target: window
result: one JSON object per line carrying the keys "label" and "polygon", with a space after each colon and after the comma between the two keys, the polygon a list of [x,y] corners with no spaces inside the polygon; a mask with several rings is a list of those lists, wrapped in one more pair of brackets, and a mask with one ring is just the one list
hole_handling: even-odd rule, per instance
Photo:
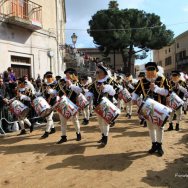
{"label": "window", "polygon": [[169,53],[171,51],[170,47],[169,49]]}
{"label": "window", "polygon": [[177,43],[177,48],[179,48],[179,43]]}
{"label": "window", "polygon": [[172,64],[172,60],[171,56],[165,59],[165,66],[171,65]]}
{"label": "window", "polygon": [[165,50],[165,54],[167,54],[167,50]]}
{"label": "window", "polygon": [[27,64],[31,64],[30,58],[23,57],[19,56],[11,56],[11,62],[16,63],[17,63],[21,64],[19,63],[24,64],[22,63]]}
{"label": "window", "polygon": [[159,61],[158,64],[160,66],[162,66],[162,61]]}

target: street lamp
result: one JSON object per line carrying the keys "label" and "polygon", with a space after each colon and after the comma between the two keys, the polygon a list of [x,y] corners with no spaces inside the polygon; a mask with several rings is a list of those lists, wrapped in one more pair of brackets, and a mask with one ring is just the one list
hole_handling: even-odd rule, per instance
{"label": "street lamp", "polygon": [[78,37],[77,36],[74,32],[71,37],[72,38],[72,42],[74,46],[75,49],[75,45]]}

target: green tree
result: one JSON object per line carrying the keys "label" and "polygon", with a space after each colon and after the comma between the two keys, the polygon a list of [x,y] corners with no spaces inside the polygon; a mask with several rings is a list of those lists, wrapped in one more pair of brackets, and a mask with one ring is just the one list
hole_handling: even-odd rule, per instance
{"label": "green tree", "polygon": [[117,1],[111,1],[109,4],[109,8],[105,10],[101,10],[97,12],[93,15],[91,20],[89,22],[90,28],[89,33],[93,38],[95,43],[99,48],[99,49],[103,50],[105,55],[108,55],[110,51],[118,51],[117,50],[121,52],[124,63],[125,72],[131,72],[132,67],[131,66],[132,57],[134,57],[135,53],[135,47],[139,48],[142,50],[146,48],[153,49],[159,49],[167,45],[172,42],[173,38],[173,33],[171,30],[167,30],[165,25],[160,21],[160,17],[153,13],[147,13],[142,10],[134,9],[127,9],[119,10],[118,6]]}

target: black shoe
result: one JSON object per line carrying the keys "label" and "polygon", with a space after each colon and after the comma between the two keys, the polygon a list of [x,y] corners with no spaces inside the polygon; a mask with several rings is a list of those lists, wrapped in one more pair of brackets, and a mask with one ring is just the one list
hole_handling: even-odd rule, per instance
{"label": "black shoe", "polygon": [[102,138],[98,141],[96,142],[98,143],[102,143],[102,142],[104,138],[104,134],[102,134]]}
{"label": "black shoe", "polygon": [[84,118],[82,124],[85,125],[89,124],[89,120],[88,120]]}
{"label": "black shoe", "polygon": [[129,119],[131,119],[131,115],[129,113],[128,118]]}
{"label": "black shoe", "polygon": [[169,123],[169,128],[166,130],[171,131],[173,130],[173,123]]}
{"label": "black shoe", "polygon": [[51,130],[49,134],[53,134],[57,131],[56,130],[55,128],[51,128]]}
{"label": "black shoe", "polygon": [[185,116],[187,113],[186,109],[184,112]]}
{"label": "black shoe", "polygon": [[76,141],[80,141],[81,139],[81,133],[76,133],[77,136]]}
{"label": "black shoe", "polygon": [[177,116],[178,115],[174,114],[173,119],[174,120],[176,120]]}
{"label": "black shoe", "polygon": [[91,118],[93,116],[91,112],[90,115]]}
{"label": "black shoe", "polygon": [[26,134],[26,130],[24,129],[22,129],[20,133],[19,132],[18,136],[21,135],[25,135]]}
{"label": "black shoe", "polygon": [[61,138],[57,143],[57,144],[61,144],[62,143],[67,142],[67,136],[61,136]]}
{"label": "black shoe", "polygon": [[150,150],[149,149],[148,153],[152,154],[156,152],[158,148],[157,147],[157,142],[152,142],[152,146]]}
{"label": "black shoe", "polygon": [[128,112],[125,116],[126,117],[130,116],[129,115]]}
{"label": "black shoe", "polygon": [[157,141],[157,152],[161,158],[162,155],[163,157],[164,152],[162,148],[162,143],[158,143]]}
{"label": "black shoe", "polygon": [[30,129],[30,133],[33,132],[34,126],[35,125],[31,124]]}
{"label": "black shoe", "polygon": [[179,131],[179,124],[176,123],[176,127],[175,130],[178,131]]}
{"label": "black shoe", "polygon": [[140,124],[141,126],[144,122],[144,119],[141,119]]}
{"label": "black shoe", "polygon": [[41,137],[41,139],[44,139],[48,137],[49,135],[48,131],[47,133],[46,131]]}
{"label": "black shoe", "polygon": [[106,146],[108,140],[108,136],[104,136],[101,143],[101,146],[104,146],[102,147]]}
{"label": "black shoe", "polygon": [[147,123],[148,122],[144,121],[144,126],[142,127],[147,127]]}

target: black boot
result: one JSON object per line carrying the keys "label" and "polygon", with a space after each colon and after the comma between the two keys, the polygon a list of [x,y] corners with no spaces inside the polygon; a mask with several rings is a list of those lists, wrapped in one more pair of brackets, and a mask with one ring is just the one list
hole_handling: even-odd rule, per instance
{"label": "black boot", "polygon": [[20,133],[19,132],[18,136],[21,135],[25,135],[26,134],[26,130],[24,129],[22,129]]}
{"label": "black boot", "polygon": [[34,124],[31,124],[30,129],[30,133],[33,132],[34,126]]}
{"label": "black boot", "polygon": [[81,133],[76,133],[77,137],[76,141],[80,141],[81,139]]}
{"label": "black boot", "polygon": [[85,118],[84,117],[82,124],[85,125],[89,124],[89,120],[88,120]]}
{"label": "black boot", "polygon": [[67,142],[67,136],[63,135],[65,136],[61,136],[61,138],[57,143],[57,144],[61,144],[62,143]]}
{"label": "black boot", "polygon": [[157,152],[157,143],[156,142],[152,142],[152,146],[150,150],[147,152],[151,154],[155,153],[156,150]]}
{"label": "black boot", "polygon": [[162,155],[163,157],[164,152],[162,148],[162,143],[158,143],[157,141],[157,152],[161,158]]}
{"label": "black boot", "polygon": [[131,119],[131,115],[129,113],[128,115],[128,119]]}
{"label": "black boot", "polygon": [[130,116],[129,115],[128,112],[125,116],[126,117]]}
{"label": "black boot", "polygon": [[108,136],[104,136],[101,143],[101,146],[106,146],[108,140]]}
{"label": "black boot", "polygon": [[169,123],[169,128],[166,130],[171,131],[173,130],[173,123]]}
{"label": "black boot", "polygon": [[144,119],[141,119],[140,124],[141,126],[144,122]]}
{"label": "black boot", "polygon": [[53,134],[57,131],[56,130],[55,128],[51,128],[51,130],[49,134]]}
{"label": "black boot", "polygon": [[46,131],[41,137],[41,139],[44,139],[48,137],[49,135],[48,131],[47,133]]}
{"label": "black boot", "polygon": [[147,123],[144,119],[144,126],[142,127],[147,127]]}
{"label": "black boot", "polygon": [[102,142],[104,138],[104,134],[102,134],[102,138],[96,143],[102,143]]}
{"label": "black boot", "polygon": [[175,130],[178,131],[179,131],[179,125],[180,124],[176,123],[176,126]]}

